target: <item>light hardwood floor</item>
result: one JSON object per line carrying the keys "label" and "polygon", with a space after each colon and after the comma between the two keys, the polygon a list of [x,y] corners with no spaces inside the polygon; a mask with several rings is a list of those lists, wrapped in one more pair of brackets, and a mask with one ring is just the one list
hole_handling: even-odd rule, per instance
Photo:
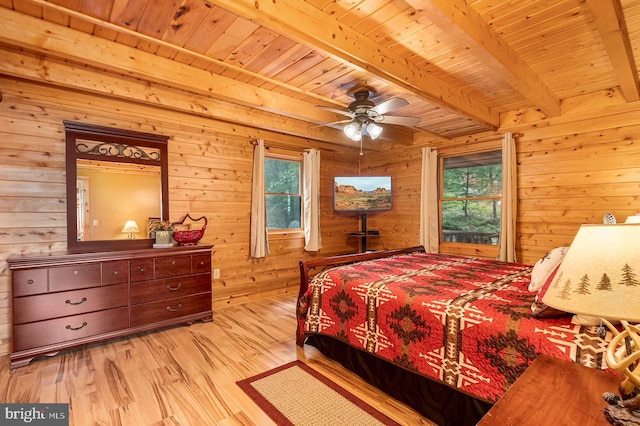
{"label": "light hardwood floor", "polygon": [[401,424],[416,425],[431,423],[406,406],[392,399],[310,347],[300,348],[295,345],[295,299],[293,295],[281,295],[214,311],[214,322],[192,324],[90,346],[86,348],[62,352],[54,357],[36,360],[26,367],[10,370],[8,356],[3,356],[0,368],[0,400],[4,402],[27,403],[70,403],[70,425],[271,425],[275,424],[235,385],[237,381],[297,359],[306,363]]}

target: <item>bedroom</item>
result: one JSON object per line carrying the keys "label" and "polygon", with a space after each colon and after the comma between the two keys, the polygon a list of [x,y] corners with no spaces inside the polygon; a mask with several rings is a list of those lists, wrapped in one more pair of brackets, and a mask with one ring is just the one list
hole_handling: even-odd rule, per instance
{"label": "bedroom", "polygon": [[[390,174],[397,189],[392,211],[369,216],[369,228],[379,230],[386,249],[417,245],[422,146],[436,147],[443,154],[495,148],[506,131],[517,134],[518,176],[517,258],[531,265],[551,249],[569,244],[581,223],[599,223],[608,211],[620,219],[639,211],[640,163],[637,79],[638,3],[622,1],[630,48],[602,36],[595,17],[606,22],[612,10],[593,10],[600,2],[561,1],[501,2],[469,2],[517,54],[515,59],[504,52],[493,52],[494,58],[469,53],[431,24],[426,10],[414,17],[412,2],[306,2],[322,12],[323,22],[333,23],[324,14],[336,15],[372,38],[359,40],[366,51],[342,53],[324,44],[320,31],[303,36],[294,18],[285,23],[272,17],[299,11],[253,10],[253,1],[163,2],[161,7],[146,12],[146,2],[103,1],[104,10],[91,9],[87,2],[1,1],[0,58],[1,190],[0,287],[3,302],[0,323],[0,354],[11,352],[11,278],[5,259],[11,255],[66,250],[67,242],[63,119],[169,136],[169,200],[172,221],[187,213],[210,219],[203,241],[214,245],[212,267],[220,270],[220,278],[212,280],[212,299],[214,311],[276,295],[296,296],[299,281],[298,260],[356,251],[357,243],[345,236],[359,229],[358,217],[333,213],[332,176]],[[264,139],[266,144],[300,151],[312,147],[322,151],[321,220],[323,249],[318,253],[305,253],[300,231],[270,234],[271,255],[257,261],[248,258],[253,145],[254,139]],[[318,104],[345,109],[352,92],[362,86],[374,88],[379,102],[398,95],[411,103],[397,114],[422,117],[418,130],[389,126],[384,129],[385,140],[364,140],[364,154],[336,128],[312,126],[344,118],[314,107]],[[432,103],[436,86],[425,87],[417,81],[413,92],[399,82],[411,71],[403,67],[385,81],[383,65],[375,63],[365,72],[359,59],[373,49],[384,45],[387,57],[416,51],[415,63],[436,75],[438,80],[470,97],[449,98],[444,106]],[[203,40],[220,39],[219,52],[226,52],[224,69],[215,58],[205,61],[203,46],[194,46],[195,54],[152,43],[156,20],[165,30],[173,25],[191,34],[197,26],[193,16],[214,18],[216,12],[225,31],[205,35]],[[453,253],[483,254],[477,247],[457,246],[446,249]],[[434,51],[422,50],[423,35],[439,41]],[[287,63],[297,61],[299,67],[272,79]],[[245,19],[231,19],[220,10],[231,10]],[[175,12],[184,3],[192,11],[181,16]],[[426,9],[451,2],[433,2],[420,6]],[[540,95],[547,86],[551,100]],[[136,39],[136,30],[148,35]],[[279,29],[289,37],[276,37]],[[450,37],[466,35],[462,29]],[[520,69],[520,75],[503,70]]]}

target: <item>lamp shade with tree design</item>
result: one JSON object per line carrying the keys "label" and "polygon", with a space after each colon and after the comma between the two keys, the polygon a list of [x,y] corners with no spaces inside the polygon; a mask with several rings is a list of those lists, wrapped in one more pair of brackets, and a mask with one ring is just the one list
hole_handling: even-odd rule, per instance
{"label": "lamp shade with tree design", "polygon": [[[640,424],[636,411],[640,409],[640,329],[628,321],[640,322],[640,224],[627,223],[611,225],[582,225],[550,283],[541,293],[543,304],[568,312],[597,317],[611,332],[613,336],[606,349],[605,360],[609,368],[623,373],[625,377],[618,388],[621,398],[610,392],[603,395],[609,405],[605,409],[604,414],[611,424]],[[602,324],[597,332],[602,336],[606,335],[606,330]],[[620,323],[618,328],[612,322]]]}
{"label": "lamp shade with tree design", "polygon": [[617,320],[640,321],[640,246],[640,224],[617,224],[615,225],[582,225],[574,239],[553,279],[542,297],[542,301],[547,305],[572,313],[596,316]]}

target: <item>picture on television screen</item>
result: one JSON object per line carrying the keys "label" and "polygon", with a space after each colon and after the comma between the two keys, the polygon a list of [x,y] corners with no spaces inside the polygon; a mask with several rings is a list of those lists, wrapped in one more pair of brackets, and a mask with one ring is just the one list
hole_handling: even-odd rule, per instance
{"label": "picture on television screen", "polygon": [[392,189],[390,176],[344,176],[344,177],[334,177],[334,207],[335,211],[353,212],[361,212],[387,210],[392,209]]}

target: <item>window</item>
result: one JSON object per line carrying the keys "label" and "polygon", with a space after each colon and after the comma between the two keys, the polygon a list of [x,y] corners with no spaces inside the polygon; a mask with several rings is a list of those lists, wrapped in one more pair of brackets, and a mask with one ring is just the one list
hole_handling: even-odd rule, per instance
{"label": "window", "polygon": [[441,164],[441,184],[440,191],[441,225],[442,232],[441,241],[446,242],[497,245],[500,233],[500,221],[502,190],[502,183],[501,150],[495,151],[443,158]]}
{"label": "window", "polygon": [[300,229],[302,225],[302,202],[301,183],[302,157],[284,156],[279,155],[265,158],[265,180],[267,229],[271,230],[282,229]]}

